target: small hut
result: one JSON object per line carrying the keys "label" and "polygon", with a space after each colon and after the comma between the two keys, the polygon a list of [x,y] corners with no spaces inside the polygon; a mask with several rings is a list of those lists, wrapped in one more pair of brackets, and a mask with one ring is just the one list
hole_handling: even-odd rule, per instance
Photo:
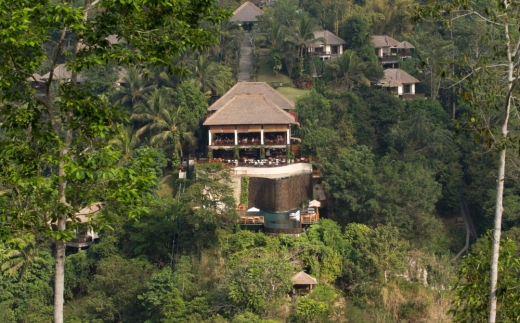
{"label": "small hut", "polygon": [[313,285],[317,285],[317,280],[304,272],[305,271],[301,271],[295,275],[292,279],[293,283],[293,289],[294,293],[298,294],[309,293],[312,291]]}

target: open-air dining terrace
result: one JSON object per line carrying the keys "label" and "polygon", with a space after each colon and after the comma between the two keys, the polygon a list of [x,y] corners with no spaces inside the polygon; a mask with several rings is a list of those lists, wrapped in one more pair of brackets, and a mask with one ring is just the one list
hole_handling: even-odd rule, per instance
{"label": "open-air dining terrace", "polygon": [[272,145],[288,145],[286,133],[272,133],[264,134],[262,139],[262,133],[237,133],[236,136],[233,134],[214,134],[211,142],[210,146],[249,146]]}

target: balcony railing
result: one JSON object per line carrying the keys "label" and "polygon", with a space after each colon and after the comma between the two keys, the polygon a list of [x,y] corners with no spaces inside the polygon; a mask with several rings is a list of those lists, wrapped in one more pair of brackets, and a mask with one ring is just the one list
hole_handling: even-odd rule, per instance
{"label": "balcony railing", "polygon": [[[238,142],[238,146],[259,146],[261,145],[261,141],[257,139],[253,140],[249,139],[239,139]],[[234,140],[218,139],[220,140],[213,140],[211,146],[234,146],[235,144]],[[286,139],[282,139],[274,140],[264,139],[264,145],[287,145]]]}
{"label": "balcony railing", "polygon": [[255,224],[253,225],[260,224],[264,224],[264,216],[241,216],[239,222],[241,224],[247,225],[248,224]]}
{"label": "balcony railing", "polygon": [[406,58],[411,56],[411,52],[400,52],[396,53],[390,53],[392,54],[387,53],[383,54],[383,58],[379,56],[379,60],[384,63],[395,62],[397,62],[399,58]]}

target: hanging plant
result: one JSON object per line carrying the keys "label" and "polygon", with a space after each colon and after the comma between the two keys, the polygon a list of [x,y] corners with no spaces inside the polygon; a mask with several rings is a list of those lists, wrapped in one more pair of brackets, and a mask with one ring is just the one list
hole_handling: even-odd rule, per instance
{"label": "hanging plant", "polygon": [[245,176],[241,178],[241,189],[240,200],[240,204],[243,205],[247,206],[248,205],[249,187],[249,177],[247,176]]}
{"label": "hanging plant", "polygon": [[240,147],[236,146],[234,148],[234,159],[238,159],[240,158],[239,153],[239,148]]}

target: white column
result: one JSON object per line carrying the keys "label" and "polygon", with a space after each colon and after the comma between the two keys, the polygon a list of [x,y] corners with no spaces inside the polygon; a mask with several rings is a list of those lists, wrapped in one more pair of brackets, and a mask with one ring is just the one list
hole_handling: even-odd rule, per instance
{"label": "white column", "polygon": [[264,145],[264,131],[265,130],[261,129],[261,143],[260,141],[261,145]]}
{"label": "white column", "polygon": [[287,141],[286,139],[288,146],[290,143],[290,125],[287,130]]}
{"label": "white column", "polygon": [[403,86],[398,86],[398,95],[402,95],[403,93]]}
{"label": "white column", "polygon": [[212,135],[211,130],[208,130],[209,144],[210,147],[212,144]]}
{"label": "white column", "polygon": [[411,84],[410,85],[410,92],[411,94],[415,94],[415,84],[413,83]]}
{"label": "white column", "polygon": [[238,145],[238,136],[236,128],[234,131],[234,134],[235,138],[234,136],[235,140],[234,138],[235,145]]}

